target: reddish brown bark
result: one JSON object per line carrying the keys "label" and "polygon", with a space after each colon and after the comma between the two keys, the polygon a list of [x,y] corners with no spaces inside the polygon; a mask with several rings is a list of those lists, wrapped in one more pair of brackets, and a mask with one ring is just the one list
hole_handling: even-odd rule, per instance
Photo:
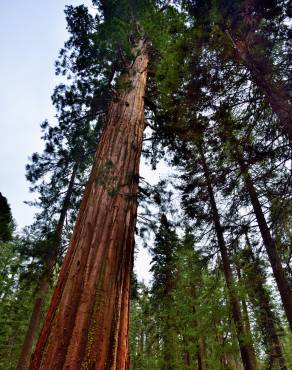
{"label": "reddish brown bark", "polygon": [[233,320],[235,324],[237,337],[243,364],[245,370],[254,370],[258,368],[254,350],[252,344],[246,342],[247,334],[241,311],[239,299],[234,289],[234,281],[229,254],[226,246],[219,215],[213,190],[211,178],[202,146],[198,146],[201,158],[204,174],[206,180],[212,214],[217,238],[223,266],[223,271],[228,291],[232,314]]}
{"label": "reddish brown bark", "polygon": [[53,246],[54,250],[50,252],[50,257],[45,261],[44,268],[37,289],[36,297],[33,309],[26,334],[17,366],[17,370],[24,370],[28,369],[33,347],[41,321],[41,316],[49,286],[53,269],[56,264],[60,246],[61,246],[62,234],[63,228],[73,189],[77,169],[77,165],[75,165],[72,172],[60,214],[59,219],[57,224],[53,241]]}
{"label": "reddish brown bark", "polygon": [[136,216],[139,167],[144,125],[144,98],[148,60],[146,43],[142,40],[139,44],[139,53],[124,80],[131,82],[131,87],[121,93],[109,106],[106,125],[97,148],[95,162],[82,202],[67,255],[66,255],[52,299],[48,314],[37,345],[30,368],[51,370],[62,369],[109,369],[124,370],[128,368],[127,348],[130,274],[134,237],[134,228]]}
{"label": "reddish brown bark", "polygon": [[[243,315],[243,317],[245,324],[246,330],[249,338],[252,338],[252,334],[249,316],[247,303],[244,295],[242,295],[241,299],[241,303]],[[242,283],[243,279],[242,278],[240,267],[237,260],[236,262],[235,260],[235,264],[237,275],[237,276],[239,283]],[[255,354],[254,352],[254,356],[256,356]]]}

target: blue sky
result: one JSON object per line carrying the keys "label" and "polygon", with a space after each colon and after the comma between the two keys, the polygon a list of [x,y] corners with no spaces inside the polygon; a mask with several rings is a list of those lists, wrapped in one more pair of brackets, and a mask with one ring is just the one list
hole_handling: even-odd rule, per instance
{"label": "blue sky", "polygon": [[59,51],[67,37],[64,9],[65,5],[91,4],[91,1],[65,0],[18,0],[14,1],[1,1],[0,8],[0,108],[0,156],[1,160],[0,183],[0,192],[7,197],[12,209],[13,215],[20,228],[32,222],[34,210],[22,202],[33,197],[28,191],[28,184],[25,179],[25,165],[30,155],[35,151],[41,150],[40,132],[39,125],[44,119],[53,119],[55,113],[51,103],[50,97],[58,80],[54,74],[54,63]]}

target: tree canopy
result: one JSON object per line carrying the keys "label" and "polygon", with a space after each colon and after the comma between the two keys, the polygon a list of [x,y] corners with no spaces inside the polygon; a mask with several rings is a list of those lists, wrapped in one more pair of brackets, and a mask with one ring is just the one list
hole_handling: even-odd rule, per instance
{"label": "tree canopy", "polygon": [[[34,222],[19,233],[14,230],[12,215],[6,198],[0,193],[0,232],[1,258],[0,313],[5,320],[0,339],[1,368],[13,369],[19,356],[18,369],[52,369],[56,367],[130,369],[136,370],[289,369],[292,365],[291,168],[292,109],[291,104],[291,4],[287,1],[236,0],[196,1],[188,0],[166,1],[143,0],[103,1],[93,0],[91,10],[84,5],[66,7],[65,14],[69,36],[54,66],[62,81],[53,91],[52,102],[56,110],[57,124],[52,124],[45,120],[41,125],[44,152],[32,154],[26,168],[26,177],[36,198],[31,204],[38,207]],[[147,248],[152,259],[150,270],[153,279],[147,285],[132,273],[135,230],[137,243]],[[170,174],[154,184],[151,178],[140,178],[139,169],[141,151],[150,172],[161,164]],[[17,340],[13,338],[16,321],[21,327]],[[137,199],[139,203],[136,225]]]}

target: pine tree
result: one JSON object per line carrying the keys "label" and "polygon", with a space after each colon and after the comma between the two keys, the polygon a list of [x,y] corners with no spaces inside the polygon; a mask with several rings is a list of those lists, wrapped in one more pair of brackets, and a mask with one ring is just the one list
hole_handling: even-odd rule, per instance
{"label": "pine tree", "polygon": [[[22,278],[22,266],[25,262],[19,251],[19,246],[22,242],[21,238],[13,233],[13,220],[10,208],[6,199],[1,194],[1,226],[0,255],[0,327],[0,367],[4,369],[14,369],[16,365],[16,360],[21,347],[21,342],[26,330],[27,320],[27,313],[31,308],[33,297],[33,287],[26,280]],[[16,331],[18,335],[15,336]]]}
{"label": "pine tree", "polygon": [[289,324],[291,331],[292,329],[292,293],[289,284],[288,278],[282,265],[282,262],[279,254],[277,251],[275,240],[272,236],[263,212],[253,180],[250,174],[249,167],[244,158],[239,142],[233,133],[233,127],[236,126],[229,123],[228,114],[224,121],[220,121],[222,125],[221,130],[221,134],[224,140],[228,140],[230,148],[230,154],[233,160],[236,160],[239,166],[241,175],[244,182],[246,191],[249,195],[261,234],[277,284]]}
{"label": "pine tree", "polygon": [[221,255],[224,273],[230,297],[230,301],[232,309],[233,319],[236,326],[238,339],[240,347],[243,362],[245,369],[256,369],[257,367],[256,360],[253,348],[247,344],[245,342],[247,335],[238,298],[234,289],[234,280],[231,266],[230,257],[228,253],[222,230],[222,227],[211,182],[210,173],[206,161],[203,147],[200,147],[199,151],[201,156],[202,165],[207,185],[210,203],[219,247]]}
{"label": "pine tree", "polygon": [[247,293],[251,298],[252,303],[255,307],[255,311],[258,310],[258,319],[260,323],[260,328],[262,331],[263,341],[265,345],[268,358],[268,366],[272,368],[276,365],[281,369],[287,369],[286,363],[279,334],[280,329],[278,326],[276,317],[271,300],[271,296],[266,286],[266,279],[259,258],[256,258],[253,252],[249,238],[246,232],[246,247],[242,252],[242,256],[241,260],[242,268],[245,274],[246,286]]}
{"label": "pine tree", "polygon": [[[57,112],[57,125],[42,124],[45,147],[43,153],[34,153],[27,168],[27,177],[38,198],[32,203],[40,208],[32,225],[26,228],[22,236],[12,238],[13,222],[7,200],[0,194],[0,312],[1,316],[0,367],[15,368],[30,313],[32,314],[18,365],[18,369],[27,369],[30,355],[50,293],[50,286],[56,283],[49,308],[29,369],[80,368],[154,370],[226,369],[289,368],[291,360],[291,331],[285,319],[285,313],[291,330],[291,219],[290,215],[291,109],[288,78],[290,50],[289,45],[291,11],[287,1],[238,0],[234,1],[104,1],[94,0],[95,15],[84,6],[67,7],[65,11],[70,36],[56,63],[56,73],[67,77],[67,81],[56,87],[52,99]],[[136,282],[132,274],[138,190],[145,210],[141,231],[155,231],[155,243],[151,246],[153,279],[151,287]],[[147,142],[144,153],[153,168],[163,157],[175,175],[153,187],[139,188],[139,162],[145,137]],[[176,224],[169,221],[165,213],[175,215]],[[156,205],[161,216],[157,229]],[[271,292],[275,293],[279,302],[272,302]],[[18,324],[19,336],[13,338]],[[80,202],[79,214],[73,230]],[[183,238],[177,237],[185,229]]]}
{"label": "pine tree", "polygon": [[165,214],[162,214],[160,220],[160,224],[156,235],[155,242],[152,252],[152,265],[151,270],[153,273],[153,278],[152,291],[154,303],[154,309],[160,322],[160,335],[162,342],[162,358],[161,369],[169,370],[177,368],[177,332],[175,320],[173,293],[175,286],[176,278],[176,274],[174,262],[174,257],[177,249],[178,239],[169,222]]}
{"label": "pine tree", "polygon": [[[250,79],[262,92],[266,100],[278,118],[281,129],[291,139],[292,135],[291,108],[288,91],[289,87],[286,77],[289,67],[290,50],[288,45],[289,35],[289,28],[285,22],[290,16],[288,2],[249,0],[227,1],[221,0],[217,2],[207,1],[182,1],[182,5],[190,15],[193,27],[198,31],[194,35],[202,34],[201,43],[208,48],[211,53],[215,51],[222,62],[232,62],[236,64],[241,64],[248,70]],[[277,52],[281,48],[281,53]]]}
{"label": "pine tree", "polygon": [[[18,369],[27,369],[29,364],[30,358],[32,352],[34,340],[36,339],[37,332],[40,324],[42,311],[44,307],[45,301],[49,288],[54,268],[55,268],[58,261],[62,256],[62,235],[66,216],[69,210],[71,197],[73,192],[74,182],[76,174],[76,168],[73,170],[63,202],[58,221],[56,225],[53,233],[46,233],[43,245],[45,245],[45,254],[43,254],[41,258],[42,266],[35,295],[35,301],[27,331],[24,341],[18,364]],[[34,248],[40,245],[38,242],[34,247]]]}

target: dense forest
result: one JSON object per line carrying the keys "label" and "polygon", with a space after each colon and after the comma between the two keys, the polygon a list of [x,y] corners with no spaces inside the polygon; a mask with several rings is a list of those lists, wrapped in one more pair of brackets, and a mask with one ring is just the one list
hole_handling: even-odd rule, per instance
{"label": "dense forest", "polygon": [[[92,6],[66,6],[65,13],[69,35],[54,66],[61,82],[53,91],[52,102],[56,112],[57,124],[44,120],[41,124],[43,151],[31,154],[24,172],[35,200],[29,204],[37,210],[32,224],[18,231],[6,194],[0,194],[0,369],[35,370],[89,369],[106,370],[292,370],[292,202],[291,173],[292,137],[291,72],[292,6],[288,0],[92,0]],[[147,249],[151,256],[151,283],[140,282],[135,272],[136,246]],[[141,177],[139,170],[141,157],[151,172],[162,166],[169,173],[157,182]]]}

